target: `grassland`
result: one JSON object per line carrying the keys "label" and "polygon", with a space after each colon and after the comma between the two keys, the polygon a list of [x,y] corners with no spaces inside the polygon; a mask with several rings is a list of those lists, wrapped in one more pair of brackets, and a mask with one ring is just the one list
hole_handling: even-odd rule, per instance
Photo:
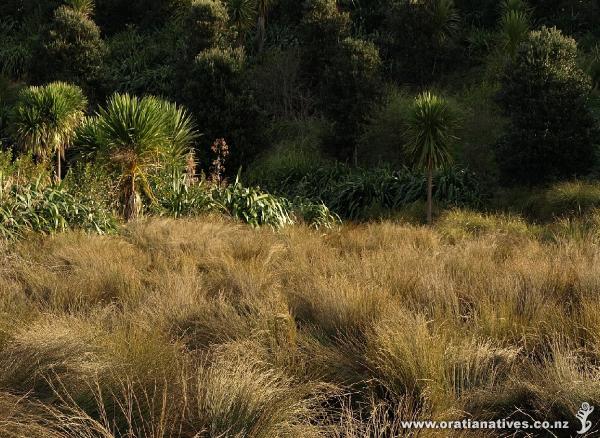
{"label": "grassland", "polygon": [[[296,225],[280,231],[254,229],[217,218],[142,221],[130,224],[111,237],[70,232],[52,237],[35,236],[0,247],[0,437],[26,438],[124,437],[137,438],[194,437],[297,437],[486,436],[483,432],[460,433],[402,430],[399,420],[472,418],[483,419],[511,418],[578,421],[573,418],[583,400],[600,407],[600,250],[594,216],[535,227],[514,216],[490,216],[460,211],[446,213],[433,228],[391,222],[351,225],[323,233]],[[547,430],[537,435],[552,436]]]}

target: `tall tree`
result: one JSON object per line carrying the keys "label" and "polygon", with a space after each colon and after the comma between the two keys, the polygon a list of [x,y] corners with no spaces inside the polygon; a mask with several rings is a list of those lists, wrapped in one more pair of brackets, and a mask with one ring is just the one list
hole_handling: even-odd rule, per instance
{"label": "tall tree", "polygon": [[188,58],[192,59],[201,52],[215,46],[217,42],[224,32],[227,26],[228,16],[228,12],[226,8],[220,0],[193,0],[187,13],[184,21],[187,44]]}
{"label": "tall tree", "polygon": [[500,38],[503,51],[512,59],[514,59],[520,44],[526,40],[530,29],[530,24],[531,8],[522,0],[504,0],[501,5],[502,15],[500,19]]}
{"label": "tall tree", "polygon": [[255,4],[254,0],[228,0],[227,4],[229,15],[229,20],[236,30],[237,36],[237,42],[238,46],[241,46],[245,40],[248,32],[255,20],[256,12]]}
{"label": "tall tree", "polygon": [[55,171],[57,179],[61,180],[61,163],[64,158],[65,151],[71,144],[77,127],[83,121],[87,100],[82,91],[79,87],[61,82],[55,82],[42,87],[32,86],[22,90],[12,116],[12,124],[13,133],[16,143],[25,151],[33,154],[42,161],[46,161],[55,153],[56,165]]}
{"label": "tall tree", "polygon": [[257,24],[258,51],[261,52],[263,51],[266,38],[266,24],[268,15],[270,11],[276,0],[256,0],[256,7],[258,19]]}
{"label": "tall tree", "polygon": [[40,58],[36,65],[36,79],[41,81],[54,80],[67,81],[82,86],[93,84],[100,76],[107,51],[99,28],[89,16],[91,6],[83,2],[77,4],[77,9],[63,5],[54,11],[54,15],[43,38],[43,48],[40,54]]}
{"label": "tall tree", "polygon": [[203,136],[198,143],[198,156],[201,161],[208,161],[207,152],[215,138],[224,138],[231,149],[229,168],[234,172],[241,166],[251,161],[265,146],[263,131],[266,123],[253,91],[247,86],[246,77],[248,63],[244,50],[240,48],[213,48],[201,52],[190,65],[189,71],[183,78],[178,100],[184,103],[193,113],[195,118],[202,127]]}
{"label": "tall tree", "polygon": [[505,184],[520,183],[536,184],[559,178],[586,174],[594,160],[594,144],[597,140],[594,119],[587,104],[591,90],[591,80],[578,65],[577,43],[571,38],[565,37],[557,28],[545,28],[531,32],[525,42],[521,44],[515,58],[505,66],[501,76],[501,88],[498,98],[501,108],[510,120],[508,132],[498,144],[496,155]]}
{"label": "tall tree", "polygon": [[457,66],[461,51],[459,42],[460,30],[460,17],[453,0],[422,0],[418,1],[392,1],[378,32],[377,37],[391,77],[399,83],[431,83],[441,72]]}
{"label": "tall tree", "polygon": [[433,172],[448,165],[452,159],[450,149],[456,138],[453,133],[456,127],[457,119],[447,100],[429,92],[424,92],[417,97],[410,109],[407,120],[406,139],[406,150],[408,155],[413,157],[415,165],[419,168],[426,171],[427,177],[427,223],[432,224]]}

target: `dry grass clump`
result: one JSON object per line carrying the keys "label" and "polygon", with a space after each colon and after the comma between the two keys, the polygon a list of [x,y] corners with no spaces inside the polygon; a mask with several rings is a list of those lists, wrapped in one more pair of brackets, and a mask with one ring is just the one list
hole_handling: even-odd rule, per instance
{"label": "dry grass clump", "polygon": [[452,242],[472,236],[490,235],[517,238],[522,238],[533,237],[539,232],[539,228],[529,224],[519,216],[508,214],[487,214],[465,210],[459,210],[457,209],[444,213],[436,225],[441,234]]}
{"label": "dry grass clump", "polygon": [[53,397],[52,382],[60,380],[74,392],[80,392],[79,386],[102,370],[104,366],[97,354],[98,347],[97,336],[94,327],[76,318],[66,317],[43,317],[24,327],[19,327],[9,338],[0,358],[0,366],[3,371],[0,377],[0,387],[13,389],[20,393],[33,392],[36,397],[43,398]]}
{"label": "dry grass clump", "polygon": [[572,420],[582,401],[600,406],[600,249],[595,242],[563,234],[559,240],[546,238],[556,224],[537,229],[513,217],[480,216],[458,211],[448,214],[433,228],[387,222],[345,226],[324,234],[299,226],[279,231],[245,228],[222,219],[158,220],[130,224],[117,236],[89,236],[73,233],[16,242],[0,249],[0,432],[1,437],[104,437],[111,438],[332,436],[339,437],[435,436],[423,431],[403,430],[402,419],[498,419],[509,415],[548,420]]}
{"label": "dry grass clump", "polygon": [[600,184],[592,182],[580,181],[575,180],[566,182],[557,183],[546,190],[545,199],[546,215],[551,214],[556,216],[577,215],[582,215],[588,213],[589,211],[600,207]]}
{"label": "dry grass clump", "polygon": [[380,383],[399,398],[409,395],[415,400],[428,405],[440,414],[461,407],[461,399],[469,397],[471,391],[493,391],[509,378],[521,351],[514,347],[500,347],[491,340],[462,338],[455,331],[427,320],[421,315],[409,315],[403,314],[393,320],[382,321],[375,329],[370,343],[372,350],[368,352],[368,359]]}
{"label": "dry grass clump", "polygon": [[149,262],[146,254],[121,239],[92,237],[82,233],[71,233],[68,239],[46,239],[38,237],[22,241],[14,246],[15,256],[7,261],[7,270],[6,279],[13,279],[13,284],[22,289],[26,296],[45,310],[49,308],[84,312],[116,301],[121,305],[127,305],[139,299],[144,286],[143,270]]}

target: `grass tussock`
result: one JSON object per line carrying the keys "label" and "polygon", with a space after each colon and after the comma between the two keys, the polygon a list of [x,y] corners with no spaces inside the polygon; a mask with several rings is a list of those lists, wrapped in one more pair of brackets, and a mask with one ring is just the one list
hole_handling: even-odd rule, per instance
{"label": "grass tussock", "polygon": [[402,429],[402,419],[495,419],[513,415],[536,419],[573,421],[581,402],[600,405],[600,303],[600,252],[595,240],[575,238],[558,223],[536,228],[513,216],[488,216],[455,210],[444,215],[433,229],[387,222],[346,226],[323,233],[299,225],[278,231],[240,226],[223,219],[163,220],[131,223],[119,235],[99,236],[70,233],[10,243],[0,250],[0,437],[152,437],[340,437],[429,436]]}

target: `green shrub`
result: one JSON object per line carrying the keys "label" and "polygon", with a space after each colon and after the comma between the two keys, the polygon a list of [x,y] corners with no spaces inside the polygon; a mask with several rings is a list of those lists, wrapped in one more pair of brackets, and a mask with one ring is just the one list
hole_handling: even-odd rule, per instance
{"label": "green shrub", "polygon": [[173,34],[173,29],[163,28],[153,32],[141,32],[135,28],[129,28],[114,35],[107,40],[108,53],[103,74],[104,86],[111,91],[120,92],[126,92],[140,95],[145,93],[159,95],[169,95],[172,91],[176,73],[174,64],[177,53],[176,47],[176,38]]}
{"label": "green shrub", "polygon": [[312,0],[305,3],[305,11],[301,26],[302,52],[302,67],[303,77],[310,87],[315,89],[319,110],[337,124],[334,139],[327,146],[331,155],[346,159],[355,154],[353,143],[370,105],[378,100],[382,86],[381,81],[382,64],[378,47],[370,41],[362,39],[350,37],[350,16],[339,7],[334,0]]}
{"label": "green shrub", "polygon": [[597,36],[600,35],[600,29],[598,26],[598,14],[600,14],[600,6],[596,0],[582,0],[578,1],[564,0],[555,0],[551,1],[543,0],[529,0],[529,3],[533,6],[535,18],[541,22],[548,25],[557,27],[570,35],[581,35],[589,32]]}
{"label": "green shrub", "polygon": [[19,95],[20,87],[1,75],[0,76],[0,147],[4,142],[8,140],[9,132],[9,120],[12,114],[14,107]]}
{"label": "green shrub", "polygon": [[398,83],[428,83],[442,72],[448,70],[455,65],[460,58],[458,39],[460,32],[460,17],[453,0],[429,0],[420,2],[404,1],[393,2],[386,6],[384,13],[385,18],[379,32],[379,41],[386,64],[389,76]]}
{"label": "green shrub", "polygon": [[247,187],[242,185],[238,177],[234,183],[228,186],[220,187],[204,181],[197,182],[189,180],[187,176],[175,171],[169,175],[163,173],[152,178],[151,182],[157,201],[149,207],[156,214],[176,217],[194,216],[207,213],[225,214],[250,225],[256,227],[266,225],[276,229],[298,222],[302,222],[315,229],[332,228],[341,222],[339,217],[333,213],[322,203],[317,203],[304,198],[298,197],[291,200],[264,192],[260,188],[251,186]]}
{"label": "green shrub", "polygon": [[497,92],[497,84],[484,82],[480,84],[464,88],[455,98],[460,111],[461,127],[458,134],[460,139],[456,156],[456,161],[472,171],[478,176],[484,191],[491,192],[497,189],[499,178],[499,171],[494,147],[505,132],[506,120],[497,104],[493,101],[493,97]]}
{"label": "green shrub", "polygon": [[469,28],[467,31],[466,41],[467,45],[467,51],[469,58],[477,60],[484,61],[494,47],[496,40],[496,34],[490,30],[475,26]]}
{"label": "green shrub", "polygon": [[95,0],[95,13],[96,19],[104,32],[110,35],[123,31],[128,25],[135,27],[148,29],[153,28],[158,28],[164,25],[172,18],[178,15],[185,14],[189,9],[190,0]]}
{"label": "green shrub", "polygon": [[382,104],[375,106],[366,120],[362,133],[358,139],[358,161],[361,165],[370,166],[384,163],[399,164],[408,164],[402,146],[406,142],[402,126],[403,126],[407,116],[407,111],[412,102],[411,98],[406,92],[393,88],[387,94]]}
{"label": "green shrub", "polygon": [[327,160],[322,155],[321,150],[325,137],[331,134],[330,124],[324,120],[308,119],[308,120],[280,123],[274,126],[269,140],[276,145],[259,155],[249,167],[244,177],[252,184],[261,185],[271,188],[276,187],[281,182],[287,179],[298,180],[315,169],[327,164]]}
{"label": "green shrub", "polygon": [[577,66],[577,43],[571,38],[566,37],[557,29],[542,28],[529,34],[529,38],[520,48],[514,61],[507,65],[501,79],[501,90],[498,97],[502,109],[510,119],[509,132],[498,144],[497,157],[505,183],[537,183],[554,179],[584,174],[590,170],[594,159],[595,122],[586,104],[591,88],[589,77]]}
{"label": "green shrub", "polygon": [[0,14],[3,18],[0,22],[0,37],[2,40],[0,47],[0,72],[10,78],[16,79],[24,77],[30,71],[34,57],[33,51],[36,44],[36,34],[28,31],[15,20],[8,18],[4,18],[4,14]]}
{"label": "green shrub", "polygon": [[228,15],[227,10],[220,0],[192,0],[190,10],[186,14],[184,20],[184,30],[186,39],[188,56],[193,57],[197,55],[203,50],[213,47],[220,37],[222,38],[228,19]]}
{"label": "green shrub", "polygon": [[271,178],[260,182],[265,189],[276,194],[292,198],[299,196],[316,201],[321,200],[327,203],[327,196],[324,194],[329,192],[335,181],[340,181],[350,173],[350,167],[334,162],[329,163],[323,163],[322,165],[308,169],[308,173],[301,168],[297,170],[293,167],[291,172],[282,172],[279,174],[273,174]]}
{"label": "green shrub", "polygon": [[[290,198],[298,196],[316,202],[322,202],[342,218],[347,219],[362,220],[381,216],[400,209],[419,200],[426,199],[426,179],[424,174],[413,172],[406,168],[395,171],[388,168],[364,169],[352,168],[338,163],[317,168],[307,174],[291,174],[278,181],[272,181],[266,188],[272,192]],[[479,206],[484,200],[484,195],[474,174],[466,170],[451,168],[434,173],[434,199],[443,206]]]}
{"label": "green shrub", "polygon": [[349,14],[341,11],[338,7],[335,0],[310,0],[304,3],[304,14],[301,21],[300,32],[303,45],[302,58],[303,69],[311,81],[318,81],[324,65],[328,63],[331,55],[335,52],[340,41],[349,36],[351,22]]}
{"label": "green shrub", "polygon": [[106,53],[106,47],[101,37],[100,30],[87,14],[62,5],[55,12],[48,31],[43,40],[44,49],[41,54],[41,60],[35,62],[36,77],[43,81],[56,80],[72,82],[82,86],[91,84],[100,77]]}
{"label": "green shrub", "polygon": [[149,206],[153,212],[159,214],[165,214],[176,218],[181,217],[198,215],[203,213],[216,212],[223,212],[223,208],[218,202],[213,199],[211,188],[207,184],[203,182],[199,184],[189,180],[187,176],[176,170],[163,172],[150,179],[157,201],[158,202]]}
{"label": "green shrub", "polygon": [[249,162],[265,147],[262,133],[264,122],[262,113],[257,105],[256,99],[248,87],[244,75],[248,64],[243,49],[229,49],[211,48],[200,53],[191,64],[187,71],[183,71],[182,86],[179,92],[180,98],[193,113],[198,124],[202,129],[203,136],[199,139],[197,151],[201,162],[209,161],[206,154],[215,139],[223,138],[230,147],[229,168],[235,171],[243,164]]}
{"label": "green shrub", "polygon": [[100,205],[110,211],[118,211],[118,186],[117,182],[107,169],[95,162],[75,161],[72,165],[62,183],[62,187],[68,192],[77,198],[93,201],[95,204]]}
{"label": "green shrub", "polygon": [[300,48],[295,47],[283,49],[276,47],[266,49],[251,67],[248,76],[251,88],[255,94],[260,96],[260,105],[268,114],[279,120],[300,119],[305,118],[313,109],[312,92],[302,84]]}
{"label": "green shrub", "polygon": [[299,179],[316,168],[326,163],[324,159],[320,157],[318,151],[290,145],[287,145],[278,147],[259,157],[252,166],[248,174],[248,178],[252,183],[264,185],[270,187],[276,187],[278,183],[287,179]]}
{"label": "green shrub", "polygon": [[336,149],[328,152],[332,155],[347,159],[353,155],[356,161],[356,151],[348,150],[348,146],[354,142],[360,126],[364,121],[370,107],[378,101],[382,86],[381,77],[381,71],[382,65],[378,49],[372,42],[348,37],[341,41],[327,62],[323,66],[323,70],[319,78],[319,86],[320,105],[327,117],[336,122]]}
{"label": "green shrub", "polygon": [[455,4],[465,18],[466,22],[480,27],[484,29],[493,28],[497,23],[498,16],[500,11],[498,7],[500,2],[497,0],[455,0]]}
{"label": "green shrub", "polygon": [[571,219],[576,220],[586,217],[600,207],[600,185],[594,181],[573,180],[553,184],[546,187],[526,189],[521,187],[498,190],[491,199],[490,206],[497,210],[521,215],[532,221],[538,221],[546,223],[562,219]]}
{"label": "green shrub", "polygon": [[[353,48],[352,39],[345,40],[350,37],[350,15],[339,8],[336,0],[309,0],[304,3],[304,10],[299,29],[299,34],[301,45],[301,75],[307,88],[315,91],[315,101],[321,112],[337,118],[340,114],[334,106],[338,103],[331,99],[334,94],[345,91],[343,87],[350,84],[336,84],[336,75],[342,80],[352,80],[353,75],[357,77],[370,73],[379,61],[379,56],[373,48],[357,46]],[[366,62],[365,67],[358,65],[354,70],[350,66],[354,61],[359,62],[362,57]],[[352,51],[356,52],[358,58],[352,59]]]}
{"label": "green shrub", "polygon": [[267,225],[277,229],[294,222],[291,213],[291,203],[285,199],[274,196],[262,191],[257,187],[246,187],[242,185],[238,177],[233,184],[226,186],[217,186],[205,181],[195,182],[189,180],[187,176],[174,169],[170,174],[163,172],[150,179],[157,201],[151,205],[151,210],[155,213],[178,217],[199,215],[205,213],[219,213],[228,215],[236,219],[255,227]]}
{"label": "green shrub", "polygon": [[101,234],[115,230],[115,222],[111,214],[91,200],[79,199],[66,191],[62,186],[46,185],[40,177],[36,181],[26,184],[12,184],[0,191],[0,236],[7,238],[19,237],[28,232],[54,233],[74,229],[96,232]]}
{"label": "green shrub", "polygon": [[213,193],[213,197],[224,209],[231,216],[253,226],[269,225],[275,228],[280,228],[286,225],[292,224],[293,220],[288,209],[285,201],[276,196],[263,192],[258,187],[244,187],[237,178],[234,183],[223,189],[217,188]]}
{"label": "green shrub", "polygon": [[325,204],[313,202],[309,200],[300,197],[296,197],[292,202],[289,208],[290,208],[294,217],[312,228],[319,229],[330,229],[341,224],[341,220],[339,216],[331,211]]}
{"label": "green shrub", "polygon": [[590,77],[592,81],[592,86],[595,91],[600,90],[600,43],[597,43],[589,52],[583,55],[583,67],[586,72]]}

